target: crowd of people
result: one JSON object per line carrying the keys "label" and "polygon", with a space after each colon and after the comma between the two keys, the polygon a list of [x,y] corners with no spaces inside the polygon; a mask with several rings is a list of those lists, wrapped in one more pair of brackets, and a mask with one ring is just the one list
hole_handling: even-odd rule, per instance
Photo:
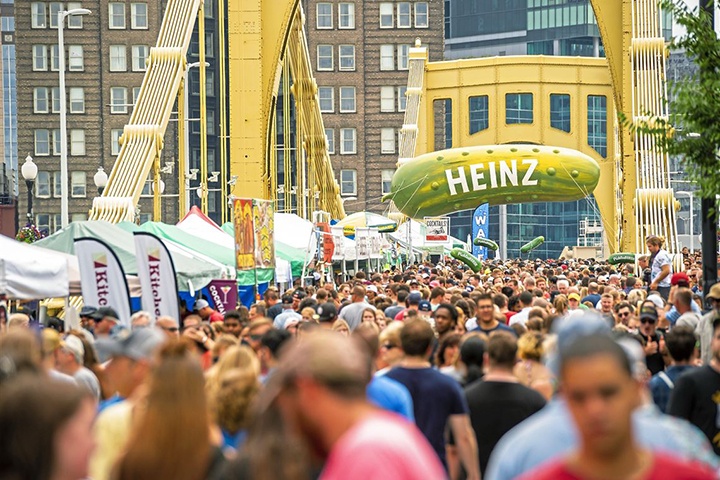
{"label": "crowd of people", "polygon": [[267,290],[255,304],[219,315],[204,298],[176,319],[137,311],[123,329],[113,308],[82,308],[80,329],[43,328],[25,313],[14,313],[0,328],[0,478],[37,480],[52,479],[409,479],[710,479],[720,475],[720,283],[703,292],[698,257],[685,251],[683,268],[675,270],[658,237],[648,238],[650,255],[633,264],[614,266],[595,260],[489,260],[477,274],[450,258],[372,273],[358,272],[346,282]]}

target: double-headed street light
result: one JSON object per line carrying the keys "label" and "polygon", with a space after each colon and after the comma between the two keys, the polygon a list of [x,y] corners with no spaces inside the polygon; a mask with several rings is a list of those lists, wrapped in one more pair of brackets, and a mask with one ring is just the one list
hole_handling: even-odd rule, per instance
{"label": "double-headed street light", "polygon": [[30,154],[28,154],[21,168],[21,174],[26,183],[28,192],[27,213],[28,223],[33,224],[32,219],[33,215],[32,212],[33,208],[32,204],[33,198],[33,188],[38,172],[38,168]]}
{"label": "double-headed street light", "polygon": [[77,8],[58,12],[57,24],[58,34],[59,69],[60,111],[60,158],[61,202],[61,224],[62,228],[68,227],[69,219],[69,213],[68,200],[69,196],[68,189],[67,141],[66,108],[65,71],[65,58],[64,35],[63,37],[65,18],[71,15],[89,15],[91,11],[84,8]]}

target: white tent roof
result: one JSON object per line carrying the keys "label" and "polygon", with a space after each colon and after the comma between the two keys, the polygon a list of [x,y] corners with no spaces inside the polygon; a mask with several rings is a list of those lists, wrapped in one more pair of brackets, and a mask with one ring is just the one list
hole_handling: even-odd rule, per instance
{"label": "white tent roof", "polygon": [[69,295],[68,262],[64,256],[20,242],[5,236],[0,235],[0,294],[13,299],[39,299],[51,297],[64,297]]}

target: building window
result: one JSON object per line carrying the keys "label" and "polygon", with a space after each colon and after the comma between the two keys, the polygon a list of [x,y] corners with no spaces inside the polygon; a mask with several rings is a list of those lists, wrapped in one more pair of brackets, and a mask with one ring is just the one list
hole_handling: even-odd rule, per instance
{"label": "building window", "polygon": [[391,86],[382,86],[380,92],[380,102],[381,100],[380,109],[381,112],[395,112],[395,88]]}
{"label": "building window", "polygon": [[205,47],[206,57],[210,58],[214,58],[214,35],[212,32],[208,32],[205,36],[206,37],[205,42]]}
{"label": "building window", "polygon": [[51,98],[52,102],[51,109],[52,113],[59,113],[60,111],[60,91],[59,87],[52,87],[51,92]]}
{"label": "building window", "polygon": [[60,67],[60,61],[59,44],[55,44],[50,46],[50,67],[51,71],[59,71]]}
{"label": "building window", "polygon": [[394,49],[393,45],[381,45],[380,50],[380,71],[394,70]]}
{"label": "building window", "polygon": [[506,94],[506,124],[528,124],[533,123],[533,94],[529,93],[522,93],[518,94]]}
{"label": "building window", "polygon": [[204,0],[204,14],[205,18],[214,18],[214,1],[212,0]]}
{"label": "building window", "polygon": [[317,45],[317,71],[332,71],[334,68],[333,54],[333,50],[334,50],[332,45]]}
{"label": "building window", "polygon": [[325,128],[325,133],[327,144],[327,148],[328,154],[334,154],[335,152],[335,146],[334,129],[332,128]]}
{"label": "building window", "polygon": [[34,113],[49,113],[49,92],[47,87],[36,87],[33,91]]}
{"label": "building window", "polygon": [[341,154],[356,154],[356,128],[344,128],[340,130],[341,140]]}
{"label": "building window", "polygon": [[34,152],[35,156],[46,156],[50,155],[50,131],[46,129],[38,129],[34,131]]}
{"label": "building window", "polygon": [[86,184],[87,186],[86,172],[80,171],[80,172],[74,170],[71,174],[71,197],[86,197]]}
{"label": "building window", "polygon": [[327,3],[323,2],[316,5],[316,29],[333,29],[333,6],[331,3]]}
{"label": "building window", "polygon": [[603,96],[590,95],[588,98],[588,144],[597,151],[599,155],[606,159],[607,155],[607,98]]}
{"label": "building window", "polygon": [[68,50],[69,54],[69,71],[84,71],[84,59],[83,46],[79,45],[70,45]]}
{"label": "building window", "polygon": [[127,108],[127,87],[111,87],[110,95],[111,99],[111,107],[110,114],[126,114],[128,109]]}
{"label": "building window", "polygon": [[123,132],[123,129],[111,129],[111,155],[115,156],[119,154],[121,146],[120,143],[120,138]]}
{"label": "building window", "polygon": [[428,15],[428,2],[417,2],[414,7],[415,11],[415,28],[426,28],[429,26]]}
{"label": "building window", "polygon": [[141,87],[133,87],[132,90],[132,104],[133,106],[138,103],[137,102],[139,97]]}
{"label": "building window", "polygon": [[397,4],[397,28],[410,28],[411,24],[411,6],[410,2],[401,2]]}
{"label": "building window", "polygon": [[394,28],[394,7],[392,3],[381,3],[379,7],[380,11],[380,28]]}
{"label": "building window", "polygon": [[61,154],[61,142],[60,129],[53,129],[51,133],[52,135],[52,155],[56,156]]}
{"label": "building window", "polygon": [[33,71],[47,71],[47,47],[44,45],[33,45]]}
{"label": "building window", "polygon": [[109,29],[126,29],[125,5],[124,3],[116,2],[111,2],[108,4],[109,16]]}
{"label": "building window", "polygon": [[550,97],[551,113],[550,111],[551,119],[551,127],[570,133],[571,128],[571,118],[570,95],[564,94],[551,94]]}
{"label": "building window", "polygon": [[406,93],[407,91],[407,87],[405,86],[402,86],[398,87],[398,111],[403,113],[406,109],[407,103],[407,97]]}
{"label": "building window", "polygon": [[35,223],[39,231],[40,231],[46,234],[50,234],[50,214],[38,214],[36,216]]}
{"label": "building window", "polygon": [[338,6],[339,22],[338,29],[355,29],[355,3],[341,3]]}
{"label": "building window", "polygon": [[356,91],[355,87],[344,86],[339,88],[340,94],[340,113],[352,113],[356,112]]}
{"label": "building window", "polygon": [[344,169],[340,171],[340,183],[341,195],[348,196],[352,196],[357,194],[357,171],[354,169]]}
{"label": "building window", "polygon": [[206,114],[206,134],[215,136],[216,132],[215,111],[212,109],[207,109]]}
{"label": "building window", "polygon": [[206,88],[206,97],[211,98],[215,96],[215,85],[214,70],[206,70],[206,80],[205,84]]}
{"label": "building window", "polygon": [[[82,29],[83,25],[83,15],[69,15],[68,18],[68,29]],[[67,5],[67,9],[68,11],[80,8],[82,8],[81,3],[77,2],[68,2]]]}
{"label": "building window", "polygon": [[35,196],[43,198],[49,198],[51,194],[50,173],[46,171],[39,171],[36,179],[36,183]]}
{"label": "building window", "polygon": [[410,45],[398,45],[398,70],[409,70],[409,53]]}
{"label": "building window", "polygon": [[489,128],[489,113],[488,104],[489,100],[488,96],[475,96],[469,98],[469,131],[470,135]]}
{"label": "building window", "polygon": [[396,139],[395,133],[395,129],[391,128],[381,128],[381,154],[391,154],[395,153],[396,149],[395,139]]}
{"label": "building window", "polygon": [[149,47],[145,45],[132,45],[132,71],[146,71],[146,62],[149,52]]}
{"label": "building window", "polygon": [[53,198],[62,198],[62,177],[61,172],[57,171],[52,173],[53,185]]}
{"label": "building window", "polygon": [[80,87],[73,87],[69,89],[69,109],[70,113],[75,114],[80,114],[85,113],[85,107],[84,88]]}
{"label": "building window", "polygon": [[122,72],[127,70],[126,53],[126,45],[109,45],[110,62],[110,66],[109,68],[111,72]]}
{"label": "building window", "polygon": [[50,28],[57,29],[58,25],[58,13],[63,12],[63,4],[58,2],[50,2],[49,5],[49,24]]}
{"label": "building window", "polygon": [[131,3],[131,29],[148,29],[147,7],[147,3]]}
{"label": "building window", "polygon": [[355,71],[355,45],[339,45],[339,70],[344,71]]}
{"label": "building window", "polygon": [[394,174],[394,170],[381,170],[381,195],[391,194],[391,186],[392,178]]}
{"label": "building window", "polygon": [[321,112],[330,113],[334,112],[334,87],[318,87],[319,105]]}
{"label": "building window", "polygon": [[86,154],[85,143],[85,130],[79,129],[70,130],[70,154],[73,156],[83,156]]}
{"label": "building window", "polygon": [[72,222],[76,222],[87,221],[87,214],[77,213],[71,215],[71,217],[70,221]]}
{"label": "building window", "polygon": [[32,2],[31,5],[31,28],[47,28],[46,4],[43,2]]}

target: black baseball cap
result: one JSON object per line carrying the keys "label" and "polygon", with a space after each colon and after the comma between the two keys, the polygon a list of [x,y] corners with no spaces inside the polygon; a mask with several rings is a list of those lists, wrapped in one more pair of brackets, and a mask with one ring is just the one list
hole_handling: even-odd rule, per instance
{"label": "black baseball cap", "polygon": [[117,313],[113,308],[109,307],[102,307],[97,309],[95,313],[91,316],[94,320],[99,321],[107,317],[111,317],[117,321],[119,319],[119,315]]}
{"label": "black baseball cap", "polygon": [[658,315],[657,310],[655,306],[652,302],[646,302],[641,306],[640,313],[640,319],[650,319],[657,323],[659,318]]}
{"label": "black baseball cap", "polygon": [[317,312],[317,319],[321,322],[326,322],[332,320],[336,318],[338,314],[337,309],[334,303],[329,302],[323,304],[318,307]]}

